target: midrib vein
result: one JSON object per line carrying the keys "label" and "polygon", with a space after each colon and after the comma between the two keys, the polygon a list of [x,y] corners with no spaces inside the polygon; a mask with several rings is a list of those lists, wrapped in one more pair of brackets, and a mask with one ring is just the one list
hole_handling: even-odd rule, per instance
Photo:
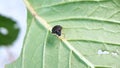
{"label": "midrib vein", "polygon": [[[40,23],[42,25],[48,30],[51,31],[51,27],[50,26],[44,19],[39,16],[33,8],[28,1],[29,0],[24,0],[27,6],[27,7],[31,13]],[[66,39],[59,37],[58,38],[62,40],[64,44],[66,44],[67,47],[71,50],[82,60],[89,66],[92,68],[95,68],[95,66],[90,62],[80,53],[70,45],[68,41]],[[44,64],[43,63],[43,65],[44,65]]]}

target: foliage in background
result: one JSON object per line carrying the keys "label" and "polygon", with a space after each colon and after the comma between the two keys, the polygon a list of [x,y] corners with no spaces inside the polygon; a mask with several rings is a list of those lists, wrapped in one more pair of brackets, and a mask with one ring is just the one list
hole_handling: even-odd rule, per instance
{"label": "foliage in background", "polygon": [[4,16],[0,15],[0,46],[3,45],[1,46],[6,45],[7,46],[12,44],[16,39],[20,30],[16,22],[9,18]]}
{"label": "foliage in background", "polygon": [[[8,65],[6,65],[6,68],[120,68],[120,17],[120,11],[119,13],[120,7],[120,0],[24,0],[26,5],[28,9],[28,23],[27,21],[28,26],[27,33],[25,38],[24,43],[20,57],[14,62]],[[58,37],[50,32],[51,28],[56,25],[61,25],[63,28],[62,32],[63,32],[65,36],[62,36],[65,38]]]}

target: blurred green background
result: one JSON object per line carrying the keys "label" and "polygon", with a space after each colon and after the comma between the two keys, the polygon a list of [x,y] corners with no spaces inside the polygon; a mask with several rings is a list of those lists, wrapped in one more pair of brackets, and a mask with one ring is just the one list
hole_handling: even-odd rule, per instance
{"label": "blurred green background", "polygon": [[18,58],[21,52],[22,44],[23,44],[23,40],[25,35],[26,29],[26,17],[27,13],[25,5],[23,1],[24,0],[0,0],[0,68],[4,68],[5,64],[6,64],[10,63]]}

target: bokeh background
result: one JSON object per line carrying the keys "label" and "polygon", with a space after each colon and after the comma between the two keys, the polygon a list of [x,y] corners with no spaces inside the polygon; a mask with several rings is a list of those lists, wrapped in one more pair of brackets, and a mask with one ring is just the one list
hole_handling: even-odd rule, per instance
{"label": "bokeh background", "polygon": [[14,42],[13,44],[12,44],[8,47],[4,46],[0,46],[0,68],[4,68],[5,64],[11,63],[12,62],[16,60],[19,56],[20,55],[23,42],[24,36],[25,36],[26,28],[26,19],[27,11],[24,3],[23,0],[0,0],[0,15],[6,16],[16,21],[19,26],[20,30],[19,34],[17,38]]}

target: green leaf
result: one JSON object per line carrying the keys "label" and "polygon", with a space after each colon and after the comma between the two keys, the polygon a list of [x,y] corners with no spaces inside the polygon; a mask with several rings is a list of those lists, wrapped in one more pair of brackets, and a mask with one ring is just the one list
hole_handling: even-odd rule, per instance
{"label": "green leaf", "polygon": [[16,39],[18,35],[20,30],[16,22],[12,20],[11,19],[4,16],[0,15],[0,46],[7,45],[7,46],[12,44]]}
{"label": "green leaf", "polygon": [[[120,15],[119,11],[120,9],[119,5],[120,1],[118,0],[83,0],[34,0],[25,0],[26,5],[29,11],[28,12],[28,26],[27,33],[26,35],[22,52],[18,60],[17,60],[11,64],[7,65],[6,68],[120,68],[120,62],[119,64],[120,58]],[[63,28],[61,37],[59,37],[51,33],[51,28],[56,25],[61,25]]]}

